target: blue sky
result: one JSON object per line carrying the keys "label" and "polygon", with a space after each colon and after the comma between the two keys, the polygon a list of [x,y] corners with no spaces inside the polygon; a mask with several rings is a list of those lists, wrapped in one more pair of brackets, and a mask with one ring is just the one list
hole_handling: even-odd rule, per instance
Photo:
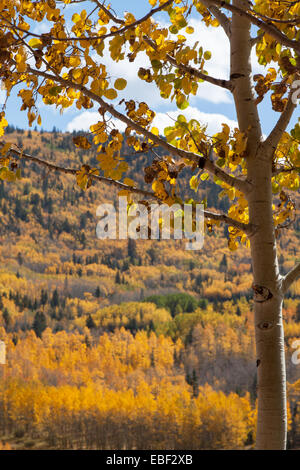
{"label": "blue sky", "polygon": [[[169,125],[179,112],[174,104],[167,100],[161,99],[158,91],[154,85],[143,82],[137,78],[136,73],[139,67],[147,65],[147,57],[140,55],[135,64],[130,64],[127,60],[114,63],[107,55],[104,60],[113,78],[125,77],[128,82],[127,88],[119,94],[118,100],[122,98],[133,98],[141,101],[145,101],[157,112],[157,117],[154,123],[160,130]],[[190,99],[190,107],[183,112],[189,119],[195,118],[204,124],[208,124],[208,132],[212,134],[220,130],[221,123],[225,122],[234,127],[236,123],[236,116],[232,97],[229,92],[222,89],[206,83],[201,83],[197,96]],[[188,41],[193,44],[197,39],[204,49],[212,51],[212,58],[206,68],[210,75],[220,78],[228,78],[229,70],[229,47],[228,40],[221,28],[207,28],[200,20],[196,13],[191,21],[196,33],[192,35],[187,35]],[[54,126],[62,131],[87,130],[90,125],[98,121],[99,117],[96,107],[88,111],[84,110],[80,111],[74,106],[68,109],[62,114],[53,106],[47,106],[39,99],[39,109],[42,119],[42,128],[50,131]],[[14,91],[9,99],[6,111],[6,116],[9,123],[21,128],[28,128],[26,112],[19,111],[20,105],[20,99],[16,97],[18,91]],[[114,10],[118,16],[123,17],[124,6],[138,17],[144,14],[149,10],[150,6],[147,0],[131,1],[111,0]],[[280,115],[272,111],[269,96],[259,107],[264,134],[269,133]],[[67,5],[65,9],[65,15],[69,20],[74,12],[78,12],[78,5]],[[34,32],[47,32],[47,23],[41,23],[33,27]],[[254,74],[265,70],[257,64],[253,53],[253,62]],[[85,7],[87,11],[91,11],[91,2],[81,4],[80,9]],[[156,18],[162,22],[166,21],[166,16],[160,13]],[[297,121],[299,113],[296,112],[291,124],[292,128]],[[117,127],[123,127],[116,123]]]}

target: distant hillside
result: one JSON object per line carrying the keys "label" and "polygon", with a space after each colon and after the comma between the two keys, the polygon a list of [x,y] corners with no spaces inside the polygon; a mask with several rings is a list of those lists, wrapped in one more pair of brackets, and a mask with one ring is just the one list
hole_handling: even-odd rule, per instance
{"label": "distant hillside", "polygon": [[[184,241],[118,240],[98,240],[96,236],[96,208],[100,203],[116,201],[118,192],[109,186],[94,184],[85,192],[78,187],[73,177],[47,171],[38,165],[21,162],[22,179],[14,183],[0,181],[0,337],[8,346],[7,380],[0,385],[0,413],[4,413],[4,403],[9,402],[9,418],[0,421],[0,441],[9,442],[13,448],[72,448],[107,445],[101,438],[106,421],[111,431],[110,443],[114,442],[117,420],[121,408],[125,419],[122,439],[133,429],[141,423],[139,415],[133,423],[126,399],[140,390],[137,401],[147,398],[147,415],[144,419],[153,426],[166,422],[166,431],[172,425],[178,436],[179,449],[186,436],[198,435],[193,426],[187,434],[185,421],[176,421],[183,408],[181,394],[190,400],[191,419],[196,423],[200,413],[207,413],[207,424],[214,430],[208,445],[205,425],[199,435],[203,441],[195,440],[195,448],[215,447],[217,439],[224,439],[223,448],[253,445],[253,417],[256,395],[256,372],[251,284],[252,280],[249,250],[244,248],[231,253],[227,245],[227,229],[221,226],[206,234],[204,248],[196,252],[186,251]],[[73,168],[85,163],[97,165],[93,151],[77,150],[73,144],[73,135],[54,132],[21,131],[9,126],[5,138],[16,143],[28,153]],[[287,372],[290,394],[291,424],[289,438],[290,445],[296,447],[300,434],[300,416],[296,406],[299,401],[299,368],[292,364],[293,341],[300,337],[300,280],[294,285],[285,301],[284,310]],[[293,226],[279,233],[278,240],[281,268],[285,272],[292,266],[299,247],[300,223],[297,219]],[[226,211],[230,201],[218,198],[218,188],[204,181],[197,197],[201,200],[206,197],[209,209]],[[152,155],[129,156],[129,148],[124,147],[124,156],[132,165],[127,176],[145,187],[142,170]],[[95,431],[93,441],[89,441],[89,433],[83,435],[84,443],[80,444],[77,430],[84,422]],[[66,409],[57,404],[66,400],[64,393],[82,401],[75,412],[71,401]],[[100,412],[91,397],[105,394],[105,408]],[[161,410],[160,399],[170,414],[158,420],[152,404]],[[188,177],[183,177],[181,189],[191,196]],[[224,415],[228,420],[225,436],[222,430]],[[60,421],[68,423],[68,431],[63,433]],[[115,397],[113,416],[111,410],[111,393]],[[147,439],[149,447],[154,445],[150,434]],[[216,421],[215,407],[220,406]],[[169,434],[161,427],[162,436]],[[49,406],[57,407],[54,414]],[[232,437],[231,429],[238,430]]]}

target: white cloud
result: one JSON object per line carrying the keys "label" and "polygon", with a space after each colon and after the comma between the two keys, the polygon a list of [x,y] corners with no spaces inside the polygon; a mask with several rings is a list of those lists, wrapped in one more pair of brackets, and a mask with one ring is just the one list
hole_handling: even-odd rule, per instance
{"label": "white cloud", "polygon": [[[71,120],[68,124],[66,128],[67,132],[80,131],[89,131],[90,126],[96,123],[102,119],[98,112],[85,111],[78,115]],[[119,120],[115,119],[111,119],[109,122],[112,127],[116,127],[118,129],[122,132],[124,132],[127,126]]]}
{"label": "white cloud", "polygon": [[92,112],[86,111],[73,118],[68,124],[66,130],[70,132],[83,130],[84,131],[88,131],[91,125],[96,123],[100,120],[100,116],[98,112]]}
{"label": "white cloud", "polygon": [[33,31],[34,34],[40,34],[49,33],[49,30],[50,32],[52,26],[51,23],[45,20],[39,23],[36,23],[36,24]]}
{"label": "white cloud", "polygon": [[199,41],[198,47],[202,46],[204,51],[209,50],[212,54],[211,60],[205,62],[205,68],[210,75],[222,79],[227,79],[230,72],[230,50],[229,41],[224,31],[221,27],[216,28],[212,27],[206,27],[202,20],[192,19],[188,24],[194,28],[194,33],[190,35],[186,35],[187,39],[186,44],[192,47],[195,42]]}
{"label": "white cloud", "polygon": [[[113,61],[108,53],[101,59],[95,54],[92,59],[106,65],[109,76],[113,79],[121,77],[126,79],[128,83],[127,87],[120,95],[120,97],[134,99],[138,101],[145,101],[150,104],[153,109],[164,102],[156,85],[152,83],[146,83],[138,78],[137,74],[140,67],[147,68],[151,66],[149,59],[145,52],[139,53],[134,62],[129,62],[126,51],[124,60],[117,62]],[[202,46],[204,51],[209,49],[212,53],[212,59],[206,62],[205,68],[209,74],[218,78],[228,78],[229,70],[229,44],[228,39],[222,28],[208,28],[199,20],[192,19],[190,25],[194,27],[195,32],[191,35],[187,35],[187,44],[193,46],[196,41],[199,41],[198,48]],[[227,90],[205,82],[199,84],[198,92],[196,97],[191,96],[191,103],[195,103],[197,98],[214,103],[231,103],[232,101],[230,94]]]}
{"label": "white cloud", "polygon": [[[145,53],[139,53],[134,63],[130,63],[128,59],[116,63],[108,55],[100,59],[106,66],[109,74],[113,80],[120,77],[125,78],[128,84],[125,90],[119,94],[119,98],[134,99],[138,101],[146,101],[150,107],[157,112],[154,124],[163,134],[163,129],[172,123],[175,118],[183,112],[176,110],[172,110],[165,112],[160,112],[162,104],[165,108],[168,102],[162,99],[156,85],[152,83],[145,83],[138,78],[137,72],[140,67],[149,68],[149,60]],[[202,46],[204,51],[209,50],[212,54],[211,60],[205,62],[205,68],[209,75],[222,79],[228,79],[230,72],[230,48],[228,39],[222,28],[206,27],[202,21],[197,19],[191,19],[190,24],[194,29],[194,33],[186,36],[188,45],[193,46],[194,42],[199,41],[198,48]],[[219,131],[223,122],[232,127],[237,127],[237,122],[220,113],[206,113],[199,111],[199,101],[204,100],[215,104],[228,103],[233,103],[231,94],[226,90],[208,83],[199,83],[197,96],[190,96],[190,106],[182,113],[189,119],[196,118],[200,123],[207,124],[208,134],[213,134]],[[98,122],[100,114],[87,111],[75,117],[67,126],[67,131],[78,130],[87,130],[91,124]],[[265,68],[258,64],[254,47],[251,57],[254,73],[265,72]],[[121,131],[125,130],[125,125],[116,120],[111,120]]]}
{"label": "white cloud", "polygon": [[184,112],[178,111],[172,111],[164,113],[157,113],[157,114],[154,120],[153,125],[158,128],[162,135],[165,127],[172,125],[174,125],[174,122],[179,114],[184,114],[187,120],[196,119],[200,124],[207,125],[207,131],[210,136],[221,130],[221,124],[224,123],[228,124],[232,128],[237,127],[237,122],[228,118],[228,117],[222,114],[214,113],[207,113],[199,111],[197,108],[192,107],[188,107]]}
{"label": "white cloud", "polygon": [[[179,114],[184,114],[188,120],[194,119],[198,120],[200,124],[207,125],[207,131],[210,136],[221,130],[221,124],[224,123],[228,124],[232,128],[237,127],[237,122],[228,118],[228,117],[222,114],[212,113],[204,113],[193,107],[189,107],[183,112],[178,110],[161,113],[161,112],[157,113],[152,125],[157,127],[162,135],[163,134],[164,128],[175,124],[174,122]],[[67,131],[71,132],[74,131],[88,131],[90,126],[91,125],[97,123],[100,119],[99,112],[94,112],[86,111],[75,117],[67,126]],[[111,119],[111,123],[122,132],[125,130],[126,126],[125,124],[115,119]]]}

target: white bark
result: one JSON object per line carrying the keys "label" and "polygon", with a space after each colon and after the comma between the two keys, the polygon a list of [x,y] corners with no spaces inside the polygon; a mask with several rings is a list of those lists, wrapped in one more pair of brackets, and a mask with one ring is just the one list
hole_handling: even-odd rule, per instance
{"label": "white bark", "polygon": [[[262,144],[262,135],[257,108],[255,102],[252,80],[251,59],[251,49],[252,45],[250,33],[251,23],[248,18],[233,13],[231,32],[231,80],[234,80],[234,95],[239,125],[242,131],[249,131],[247,158],[248,181],[252,188],[246,196],[248,200],[250,223],[257,227],[251,238],[251,248],[254,283],[254,300],[258,382],[257,386],[258,402],[258,416],[256,449],[284,449],[286,445],[286,397],[284,339],[282,321],[282,305],[283,297],[281,287],[281,278],[278,267],[275,232],[273,221],[271,180],[272,176],[272,160],[271,156],[272,148]],[[241,0],[234,0],[233,5],[244,9],[248,2]]]}
{"label": "white bark", "polygon": [[299,263],[290,271],[287,274],[283,279],[282,284],[283,293],[284,293],[289,289],[293,282],[295,282],[300,276],[300,263]]}
{"label": "white bark", "polygon": [[249,197],[250,222],[257,224],[259,228],[251,239],[251,247],[254,283],[255,336],[256,336],[258,411],[256,449],[272,450],[285,449],[286,443],[287,422],[286,401],[286,384],[284,338],[282,318],[282,308],[283,296],[281,288],[281,278],[278,266],[276,250],[276,242],[273,223],[271,180],[271,160],[267,161],[260,151],[255,161],[251,162],[248,169],[250,178],[254,180],[255,188]]}

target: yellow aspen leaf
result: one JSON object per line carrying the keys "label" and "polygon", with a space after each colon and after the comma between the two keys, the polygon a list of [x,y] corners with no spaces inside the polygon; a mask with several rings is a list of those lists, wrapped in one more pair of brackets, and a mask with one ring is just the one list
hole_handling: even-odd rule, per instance
{"label": "yellow aspen leaf", "polygon": [[104,91],[104,95],[107,99],[112,100],[116,99],[118,95],[116,91],[117,90],[112,89],[109,89]]}
{"label": "yellow aspen leaf", "polygon": [[36,118],[36,114],[30,111],[29,110],[27,114],[29,126],[31,127],[31,126],[33,122]]}
{"label": "yellow aspen leaf", "polygon": [[79,172],[76,177],[76,180],[78,185],[82,190],[86,190],[87,186],[88,178],[86,174],[81,172]]}
{"label": "yellow aspen leaf", "polygon": [[238,249],[238,245],[239,245],[237,241],[233,239],[229,239],[228,244],[228,248],[229,246],[230,251],[234,251]]}
{"label": "yellow aspen leaf", "polygon": [[157,136],[159,135],[159,129],[155,127],[152,127],[151,132],[153,134]]}
{"label": "yellow aspen leaf", "polygon": [[9,151],[11,147],[11,143],[9,142],[5,143],[3,146],[3,148],[2,146],[0,152],[3,156],[4,155]]}
{"label": "yellow aspen leaf", "polygon": [[152,188],[155,193],[158,197],[165,198],[167,195],[163,182],[159,181],[154,181],[152,185]]}
{"label": "yellow aspen leaf", "polygon": [[123,90],[127,85],[127,81],[124,79],[120,78],[116,80],[114,86],[117,90]]}
{"label": "yellow aspen leaf", "polygon": [[177,107],[182,110],[186,109],[189,105],[189,103],[186,99],[184,95],[182,95],[182,94],[178,96],[176,100]]}
{"label": "yellow aspen leaf", "polygon": [[77,13],[76,13],[72,16],[72,20],[75,24],[79,22],[81,19],[80,15]]}
{"label": "yellow aspen leaf", "polygon": [[98,134],[94,137],[94,139],[93,140],[95,144],[101,143],[105,143],[108,139],[108,137],[107,133],[103,132],[102,132]]}
{"label": "yellow aspen leaf", "polygon": [[132,187],[134,186],[134,182],[133,180],[129,178],[125,178],[124,180],[124,184],[128,185],[128,186]]}
{"label": "yellow aspen leaf", "polygon": [[86,19],[87,15],[87,14],[86,10],[82,10],[80,14],[81,19],[84,20]]}
{"label": "yellow aspen leaf", "polygon": [[209,174],[207,173],[203,173],[200,175],[200,179],[203,181],[207,180],[209,178]]}
{"label": "yellow aspen leaf", "polygon": [[6,167],[2,167],[0,170],[0,179],[10,182],[11,182],[15,181],[16,177],[15,173],[10,170]]}
{"label": "yellow aspen leaf", "polygon": [[122,172],[126,172],[128,170],[128,166],[127,162],[121,162],[118,167]]}
{"label": "yellow aspen leaf", "polygon": [[81,61],[79,57],[77,56],[73,56],[69,58],[69,63],[71,67],[78,67],[81,63]]}
{"label": "yellow aspen leaf", "polygon": [[90,126],[90,129],[92,133],[100,133],[104,131],[106,126],[105,127],[105,123],[104,123],[100,121],[101,122],[99,122],[95,124]]}
{"label": "yellow aspen leaf", "polygon": [[190,188],[194,190],[195,191],[197,191],[199,183],[197,176],[198,175],[194,175],[190,180]]}
{"label": "yellow aspen leaf", "polygon": [[1,117],[0,122],[0,136],[3,136],[4,134],[4,128],[7,127],[8,123],[4,116],[3,116],[1,112],[0,117]]}
{"label": "yellow aspen leaf", "polygon": [[190,26],[188,26],[185,30],[187,34],[193,34],[194,32],[194,28]]}
{"label": "yellow aspen leaf", "polygon": [[82,148],[85,149],[89,149],[91,148],[91,144],[85,136],[77,136],[73,138],[73,141],[76,147]]}
{"label": "yellow aspen leaf", "polygon": [[73,70],[72,73],[73,78],[76,80],[80,79],[82,74],[82,70],[80,69],[75,69],[77,70]]}
{"label": "yellow aspen leaf", "polygon": [[28,45],[32,48],[38,48],[43,45],[42,41],[40,39],[36,38],[33,38],[29,40]]}
{"label": "yellow aspen leaf", "polygon": [[118,196],[124,196],[124,197],[129,195],[131,193],[127,190],[124,189],[118,192]]}
{"label": "yellow aspen leaf", "polygon": [[68,88],[67,91],[67,95],[70,99],[74,99],[78,98],[79,94],[79,92],[71,88]]}
{"label": "yellow aspen leaf", "polygon": [[210,25],[214,27],[218,27],[220,23],[219,22],[217,19],[213,19],[210,23]]}

